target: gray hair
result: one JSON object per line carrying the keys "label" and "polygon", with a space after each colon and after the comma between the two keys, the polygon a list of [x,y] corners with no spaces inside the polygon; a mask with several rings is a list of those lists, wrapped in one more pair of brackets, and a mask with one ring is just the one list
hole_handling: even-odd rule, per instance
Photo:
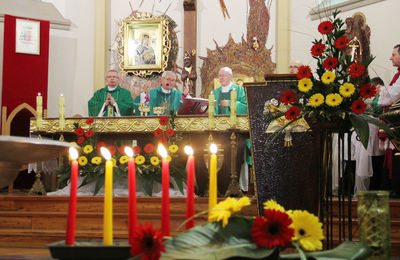
{"label": "gray hair", "polygon": [[232,69],[228,67],[223,67],[219,70],[221,71],[222,70],[230,74],[231,75],[233,75]]}
{"label": "gray hair", "polygon": [[106,72],[105,77],[107,77],[107,74],[110,72],[116,72],[119,78],[120,76],[120,71],[119,71],[115,69],[110,69]]}
{"label": "gray hair", "polygon": [[162,77],[164,78],[169,75],[174,77],[176,81],[176,74],[172,71],[165,71],[162,73]]}

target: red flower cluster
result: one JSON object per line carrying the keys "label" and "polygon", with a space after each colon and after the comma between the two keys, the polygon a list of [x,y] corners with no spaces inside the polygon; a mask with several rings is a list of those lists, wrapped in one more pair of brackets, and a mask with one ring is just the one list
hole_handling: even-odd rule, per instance
{"label": "red flower cluster", "polygon": [[157,128],[153,133],[154,136],[158,138],[162,137],[163,133],[163,130],[159,128]]}
{"label": "red flower cluster", "polygon": [[349,42],[349,39],[343,36],[338,38],[337,38],[335,42],[335,47],[338,49],[342,49],[346,48]]}
{"label": "red flower cluster", "polygon": [[333,57],[329,57],[325,59],[323,65],[325,69],[330,70],[334,69],[338,64],[338,62],[337,58]]}
{"label": "red flower cluster", "polygon": [[[83,128],[79,127],[75,129],[75,133],[78,137],[77,142],[79,145],[85,142],[85,137],[88,138],[92,137],[94,135],[94,131],[91,129],[90,129],[85,132]],[[94,119],[93,118],[89,118],[86,120],[86,124],[91,125],[94,121]]]}
{"label": "red flower cluster", "polygon": [[330,21],[323,21],[325,22],[321,22],[318,27],[318,31],[322,34],[329,34],[334,28],[334,26],[332,22]]}
{"label": "red flower cluster", "polygon": [[130,252],[132,256],[136,256],[143,255],[142,260],[158,260],[161,256],[161,252],[166,252],[165,247],[163,244],[163,237],[160,231],[156,229],[154,229],[152,224],[146,223],[145,225],[141,225],[137,227],[133,235],[132,247]]}
{"label": "red flower cluster", "polygon": [[297,78],[300,79],[306,78],[310,78],[312,74],[311,73],[311,68],[309,66],[305,66],[303,65],[298,68]]}
{"label": "red flower cluster", "polygon": [[311,51],[312,56],[320,56],[324,53],[326,46],[325,48],[325,44],[321,43],[317,43],[312,46]]}
{"label": "red flower cluster", "polygon": [[360,96],[365,99],[373,97],[376,95],[376,88],[374,85],[366,84],[365,84],[361,87],[360,92]]}
{"label": "red flower cluster", "polygon": [[284,92],[283,91],[281,98],[281,102],[285,104],[286,105],[291,104],[291,103],[295,102],[296,98],[295,92],[291,91],[292,90],[288,90]]}
{"label": "red flower cluster", "polygon": [[149,143],[145,145],[144,148],[145,153],[152,153],[155,149],[154,145],[150,143]]}
{"label": "red flower cluster", "polygon": [[364,101],[360,100],[355,100],[352,105],[351,107],[352,111],[356,114],[360,114],[364,112],[367,106]]}
{"label": "red flower cluster", "polygon": [[137,155],[141,153],[141,147],[139,146],[134,146],[133,149],[135,155]]}
{"label": "red flower cluster", "polygon": [[255,218],[251,232],[252,238],[255,244],[259,247],[273,248],[278,246],[283,247],[290,245],[291,240],[294,236],[295,229],[289,227],[293,221],[286,212],[282,212],[277,210],[267,209],[264,217],[258,216]]}
{"label": "red flower cluster", "polygon": [[291,106],[285,113],[285,116],[287,120],[292,120],[296,119],[299,115],[300,114],[300,110],[299,107],[295,106]]}
{"label": "red flower cluster", "polygon": [[168,137],[170,137],[174,135],[175,133],[174,129],[170,129],[172,128],[168,129],[165,131],[165,135]]}
{"label": "red flower cluster", "polygon": [[159,120],[160,125],[167,125],[168,123],[168,117],[166,116],[161,116]]}
{"label": "red flower cluster", "polygon": [[362,64],[358,64],[358,62],[354,62],[348,67],[348,71],[351,77],[354,78],[360,77],[364,73],[365,69],[365,66]]}

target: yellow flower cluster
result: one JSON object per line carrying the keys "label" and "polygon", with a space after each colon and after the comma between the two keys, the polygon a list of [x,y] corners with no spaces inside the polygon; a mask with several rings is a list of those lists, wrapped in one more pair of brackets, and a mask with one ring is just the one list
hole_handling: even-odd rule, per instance
{"label": "yellow flower cluster", "polygon": [[222,226],[225,227],[228,223],[229,218],[235,213],[241,211],[242,208],[251,204],[250,199],[247,197],[243,197],[239,199],[228,197],[227,199],[217,204],[210,212],[209,217],[209,221],[213,222],[217,221],[217,222],[222,220]]}

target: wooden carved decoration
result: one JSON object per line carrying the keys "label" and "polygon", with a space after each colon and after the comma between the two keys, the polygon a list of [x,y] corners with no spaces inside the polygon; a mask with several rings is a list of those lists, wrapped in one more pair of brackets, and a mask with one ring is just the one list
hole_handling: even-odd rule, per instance
{"label": "wooden carved decoration", "polygon": [[346,31],[344,35],[350,40],[348,47],[346,50],[346,54],[352,56],[354,60],[359,62],[366,59],[370,56],[370,27],[366,23],[366,19],[364,14],[360,12],[356,12],[352,17],[346,18],[345,22],[347,26]]}

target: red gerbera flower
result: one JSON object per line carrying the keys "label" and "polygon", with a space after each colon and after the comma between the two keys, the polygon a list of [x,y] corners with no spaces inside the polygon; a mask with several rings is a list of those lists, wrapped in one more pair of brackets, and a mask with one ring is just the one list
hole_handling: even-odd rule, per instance
{"label": "red gerbera flower", "polygon": [[160,137],[162,138],[159,138],[158,142],[164,144],[162,145],[166,146],[168,142],[166,138],[164,137]]}
{"label": "red gerbera flower", "polygon": [[89,129],[89,130],[85,132],[85,136],[88,137],[88,138],[93,136],[94,135],[94,131],[91,129]]}
{"label": "red gerbera flower", "polygon": [[326,70],[331,70],[335,68],[338,64],[338,62],[337,58],[333,57],[327,57],[329,58],[325,59],[323,65]]}
{"label": "red gerbera flower", "polygon": [[113,145],[109,145],[111,146],[107,146],[107,148],[113,157],[115,155],[117,150],[115,146]]}
{"label": "red gerbera flower", "polygon": [[85,138],[82,136],[78,138],[77,143],[78,144],[80,145],[81,144],[85,141]]}
{"label": "red gerbera flower", "polygon": [[351,108],[354,113],[359,114],[363,113],[365,110],[367,106],[364,101],[360,100],[355,100],[352,105]]}
{"label": "red gerbera flower", "polygon": [[157,128],[153,133],[154,136],[158,138],[162,136],[163,134],[163,130],[159,128]]}
{"label": "red gerbera flower", "polygon": [[159,121],[160,125],[167,125],[168,123],[168,117],[166,116],[161,116]]}
{"label": "red gerbera flower", "polygon": [[320,56],[324,53],[325,49],[325,44],[320,43],[316,43],[316,45],[315,43],[311,49],[312,56]]}
{"label": "red gerbera flower", "polygon": [[365,84],[361,87],[360,92],[360,96],[365,99],[373,97],[376,95],[376,88],[374,85],[366,84]]}
{"label": "red gerbera flower", "polygon": [[270,209],[266,209],[264,217],[258,216],[255,219],[252,226],[251,233],[253,241],[258,247],[262,247],[271,248],[278,246],[284,247],[290,245],[292,239],[294,235],[294,228],[289,227],[292,222],[292,220],[286,212]]}
{"label": "red gerbera flower", "polygon": [[344,36],[337,38],[335,42],[335,47],[338,49],[342,49],[346,48],[349,42],[349,39]]}
{"label": "red gerbera flower", "polygon": [[296,96],[294,92],[290,90],[288,90],[284,92],[283,93],[281,97],[281,102],[285,104],[286,105],[293,103],[296,99]]}
{"label": "red gerbera flower", "polygon": [[133,149],[135,155],[137,155],[141,153],[141,147],[139,146],[134,146]]}
{"label": "red gerbera flower", "polygon": [[165,135],[168,137],[170,137],[174,135],[175,133],[174,129],[170,129],[172,128],[168,129],[165,131]]}
{"label": "red gerbera flower", "polygon": [[94,119],[93,118],[89,118],[86,120],[86,124],[91,125],[94,121]]}
{"label": "red gerbera flower", "polygon": [[105,147],[107,145],[102,141],[101,141],[97,143],[97,150],[100,150],[101,147]]}
{"label": "red gerbera flower", "polygon": [[75,130],[75,134],[78,136],[83,136],[85,131],[80,127]]}
{"label": "red gerbera flower", "polygon": [[318,31],[322,34],[329,34],[334,28],[334,26],[332,22],[330,21],[323,21],[325,22],[321,22],[318,27]]}
{"label": "red gerbera flower", "polygon": [[364,72],[365,70],[365,68],[363,64],[359,64],[356,62],[354,63],[353,63],[348,67],[348,71],[351,77],[354,78],[360,77]]}
{"label": "red gerbera flower", "polygon": [[126,146],[127,148],[127,145],[123,145],[119,147],[118,150],[121,155],[125,155],[125,151],[124,150]]}
{"label": "red gerbera flower", "polygon": [[293,120],[297,118],[298,117],[300,113],[300,109],[296,106],[294,106],[290,107],[285,113],[285,116],[287,120]]}
{"label": "red gerbera flower", "polygon": [[154,145],[150,143],[146,144],[144,147],[144,151],[147,153],[152,153],[154,150]]}
{"label": "red gerbera flower", "polygon": [[306,78],[310,78],[312,74],[311,73],[311,68],[309,66],[305,66],[303,65],[298,68],[297,78],[300,79]]}
{"label": "red gerbera flower", "polygon": [[154,229],[152,224],[145,223],[145,225],[141,225],[135,229],[133,236],[132,248],[130,252],[132,256],[138,256],[143,254],[142,260],[158,260],[161,256],[161,252],[165,252],[165,247],[163,244],[163,237],[160,231],[156,229]]}

